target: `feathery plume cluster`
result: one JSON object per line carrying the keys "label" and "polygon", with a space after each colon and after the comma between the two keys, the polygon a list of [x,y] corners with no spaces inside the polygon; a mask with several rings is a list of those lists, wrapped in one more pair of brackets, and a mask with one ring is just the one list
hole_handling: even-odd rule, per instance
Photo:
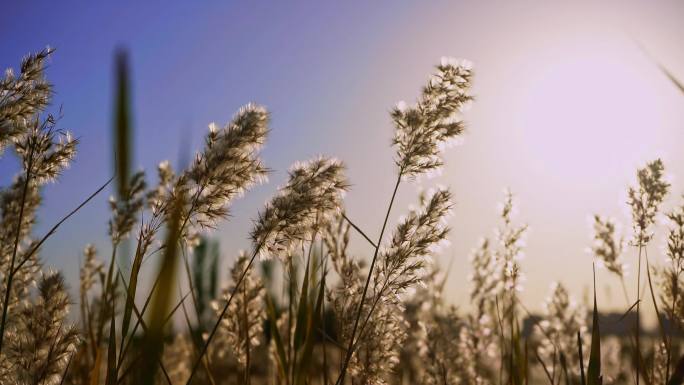
{"label": "feathery plume cluster", "polygon": [[[227,215],[231,201],[267,178],[259,153],[268,132],[269,115],[264,108],[250,104],[240,109],[223,129],[212,123],[203,149],[186,169],[175,172],[167,161],[158,165],[158,184],[147,191],[144,172],[134,173],[121,197],[109,200],[113,214],[108,227],[113,247],[136,231],[138,243],[128,283],[113,264],[106,271],[93,245],[86,246],[80,274],[81,314],[84,344],[68,320],[69,301],[63,278],[57,273],[42,273],[37,241],[31,237],[43,184],[55,180],[73,159],[77,142],[68,133],[57,130],[55,117],[40,118],[53,93],[42,72],[50,49],[25,59],[19,77],[9,71],[0,82],[0,147],[13,146],[23,168],[10,185],[0,191],[0,299],[0,309],[9,317],[0,337],[0,384],[137,383],[140,372],[159,383],[220,382],[235,358],[246,383],[281,382],[296,384],[330,382],[328,369],[341,364],[337,384],[344,384],[346,368],[352,383],[366,385],[408,383],[451,385],[524,384],[548,376],[552,384],[580,382],[580,358],[590,363],[586,308],[575,303],[563,285],[555,284],[545,305],[546,313],[529,335],[523,332],[518,296],[524,279],[520,266],[527,226],[515,223],[513,194],[506,192],[495,237],[483,240],[471,255],[470,313],[446,303],[445,280],[431,261],[450,233],[445,220],[451,209],[451,192],[441,188],[421,195],[419,207],[401,218],[390,239],[383,242],[386,221],[376,244],[342,212],[342,199],[349,186],[342,162],[322,157],[291,167],[288,181],[259,214],[250,236],[256,253],[277,259],[264,265],[264,283],[252,265],[257,255],[240,254],[230,271],[231,282],[216,299],[215,285],[200,289],[188,283],[197,312],[196,330],[186,313],[189,330],[169,334],[162,321],[146,327],[135,300],[141,263],[173,212],[181,234],[159,243],[157,251],[181,241],[191,247],[202,230],[216,227]],[[445,58],[413,107],[401,102],[393,112],[398,182],[437,171],[443,164],[441,149],[465,131],[459,114],[470,101],[471,65]],[[661,303],[671,322],[683,328],[684,210],[682,205],[667,215],[670,223],[665,251],[669,264],[658,273]],[[635,234],[631,244],[642,247],[652,240],[655,217],[670,187],[663,177],[663,164],[658,160],[637,171],[638,185],[628,190]],[[595,215],[592,254],[621,279],[626,274],[622,258],[624,242],[612,220]],[[602,338],[600,379],[588,366],[587,383],[624,383],[630,378],[625,340]],[[672,335],[636,359],[647,366],[636,372],[654,384],[669,382],[677,339]],[[266,268],[278,263],[287,270],[289,304],[265,295],[274,270]],[[374,247],[373,261],[368,268],[364,260],[350,255],[350,228],[359,232]],[[155,332],[155,368],[140,364],[139,355],[138,335]],[[204,310],[212,305],[217,320],[198,356],[195,339],[207,331]],[[311,254],[299,295],[297,252],[305,253],[308,245]],[[211,273],[186,263],[188,276],[197,283]],[[528,348],[544,367],[529,365]],[[578,334],[585,349],[578,355]],[[329,265],[337,276],[327,280]],[[128,302],[115,300],[126,292]],[[258,348],[269,339],[269,348]],[[157,363],[165,372],[154,372]]]}
{"label": "feathery plume cluster", "polygon": [[667,374],[669,371],[667,367],[668,363],[668,349],[664,342],[658,342],[654,348],[652,380],[654,384],[667,384],[670,380]]}
{"label": "feathery plume cluster", "polygon": [[358,306],[363,293],[362,264],[347,254],[347,248],[349,244],[349,232],[350,226],[340,214],[334,221],[330,221],[324,228],[323,238],[333,269],[339,277],[340,281],[338,285],[327,291],[326,295],[333,308],[338,321],[339,332],[343,340],[348,341],[351,337],[352,327],[354,320],[354,311]]}
{"label": "feathery plume cluster", "polygon": [[375,295],[382,301],[395,301],[408,289],[421,282],[426,266],[431,263],[430,257],[440,244],[444,243],[449,232],[446,219],[451,210],[451,194],[447,189],[441,188],[421,196],[421,210],[411,210],[409,214],[401,220],[394,233],[389,246],[380,253],[379,266],[375,271],[374,282]]}
{"label": "feathery plume cluster", "polygon": [[494,340],[496,327],[495,320],[497,297],[501,294],[498,279],[500,271],[490,245],[490,241],[485,237],[471,255],[472,272],[469,278],[471,284],[470,295],[470,302],[473,310],[466,318],[464,327],[468,330],[459,336],[462,340],[467,337],[462,343],[468,342],[468,346],[473,349],[474,363],[478,365],[480,356],[493,356],[495,348]]}
{"label": "feathery plume cluster", "polygon": [[494,309],[497,290],[499,283],[497,279],[497,267],[495,259],[490,248],[490,241],[484,238],[471,255],[472,272],[469,278],[471,283],[470,300],[474,308],[474,316],[481,329],[482,335],[490,335],[492,319],[490,316]]}
{"label": "feathery plume cluster", "polygon": [[259,215],[251,235],[251,239],[263,258],[274,256],[284,259],[289,258],[291,252],[297,243],[310,239],[312,234],[316,232],[318,228],[328,222],[340,209],[344,193],[348,188],[349,184],[344,174],[344,165],[336,159],[321,157],[305,163],[299,163],[293,166],[289,172],[289,182],[279,190],[279,194],[270,201]]}
{"label": "feathery plume cluster", "polygon": [[109,234],[112,240],[113,244],[118,244],[124,239],[128,237],[138,219],[137,214],[144,208],[145,200],[145,190],[146,186],[144,178],[144,172],[141,171],[134,174],[127,186],[124,196],[119,199],[111,197],[109,203],[113,214],[109,224]]}
{"label": "feathery plume cluster", "polygon": [[[557,282],[551,286],[551,293],[545,304],[546,313],[535,331],[541,343],[537,349],[539,356],[545,363],[546,367],[551,369],[553,378],[560,375],[559,364],[563,358],[572,372],[572,381],[576,381],[580,378],[577,338],[578,332],[582,336],[583,346],[589,347],[589,340],[586,333],[587,329],[586,319],[587,313],[585,309],[571,298],[566,288],[561,283]],[[584,349],[584,361],[587,362],[588,354],[588,349]]]}
{"label": "feathery plume cluster", "polygon": [[[10,69],[0,83],[0,150],[9,145],[13,146],[22,168],[11,185],[0,190],[0,293],[2,317],[0,328],[0,376],[2,383],[56,384],[60,382],[67,361],[74,350],[78,340],[76,331],[70,326],[67,317],[69,301],[62,277],[56,273],[39,274],[42,267],[38,257],[38,242],[31,238],[31,230],[36,221],[35,214],[41,202],[40,191],[41,186],[56,179],[69,164],[75,155],[77,141],[67,132],[56,129],[57,119],[50,114],[44,119],[40,117],[51,100],[52,88],[44,76],[44,63],[51,53],[51,48],[29,56],[22,62],[20,75],[16,78]],[[38,281],[38,296],[32,296],[30,288]]]}
{"label": "feathery plume cluster", "polygon": [[[357,353],[352,358],[348,368],[354,383],[373,384],[386,384],[388,375],[399,361],[401,347],[407,336],[407,324],[403,316],[401,306],[395,302],[379,302],[371,313],[367,306],[361,316],[364,322],[361,332],[357,334]],[[346,248],[348,241],[349,226],[340,217],[336,226],[328,225],[323,235],[330,254],[333,268],[340,277],[340,283],[326,294],[332,304],[336,318],[340,342],[347,344],[351,337],[354,320],[363,292],[363,279],[361,273],[362,267],[358,262],[347,255]],[[373,298],[367,298],[365,302],[371,302]]]}
{"label": "feathery plume cluster", "polygon": [[667,216],[669,222],[667,239],[665,247],[665,253],[669,263],[659,272],[661,296],[661,300],[665,304],[664,310],[672,321],[681,328],[684,327],[684,298],[682,276],[684,269],[684,204],[672,210]]}
{"label": "feathery plume cluster", "polygon": [[[35,214],[41,202],[38,186],[31,183],[26,184],[26,180],[24,176],[15,177],[14,182],[6,188],[0,190],[0,283],[0,298],[5,298],[8,279],[12,271],[12,260],[15,240],[19,240],[17,257],[15,260],[13,277],[7,309],[10,320],[13,316],[19,302],[26,298],[29,293],[29,288],[35,281],[36,274],[40,269],[37,254],[27,255],[33,247],[33,243],[30,239],[31,230],[36,221]],[[16,266],[18,261],[27,261],[18,270]],[[5,305],[0,301],[0,312]],[[22,214],[22,198],[24,202]]]}
{"label": "feathery plume cluster", "polygon": [[[189,379],[193,355],[194,355],[194,347],[188,335],[181,333],[177,333],[173,338],[172,342],[166,345],[162,357],[162,362],[167,371],[171,384],[184,384]],[[156,383],[163,384],[168,384],[167,380],[159,378]]]}
{"label": "feathery plume cluster", "polygon": [[399,356],[402,345],[407,336],[406,330],[408,326],[403,317],[401,309],[397,304],[387,303],[380,303],[374,310],[359,337],[359,341],[362,341],[349,367],[350,372],[355,383],[379,385],[385,385],[389,374],[399,362]]}
{"label": "feathery plume cluster", "polygon": [[221,129],[212,123],[207,137],[204,151],[197,155],[195,161],[186,173],[187,179],[193,182],[194,197],[193,206],[187,214],[192,226],[213,227],[217,220],[225,218],[228,214],[226,206],[231,200],[243,194],[247,189],[266,180],[267,170],[258,157],[259,151],[265,142],[268,131],[269,114],[264,107],[248,104],[240,109],[233,118],[231,122]]}
{"label": "feathery plume cluster", "polygon": [[495,256],[498,271],[497,276],[499,283],[499,295],[503,301],[503,313],[510,316],[514,315],[517,299],[517,292],[522,291],[522,283],[524,279],[519,262],[524,257],[523,249],[525,242],[525,236],[527,229],[527,225],[515,225],[513,222],[513,217],[517,209],[515,205],[513,193],[506,189],[504,202],[501,205],[500,217],[503,222],[503,227],[497,230],[497,237],[499,244],[499,250],[496,251]]}
{"label": "feathery plume cluster", "polygon": [[[355,381],[371,384],[384,384],[388,374],[399,361],[401,347],[408,335],[409,324],[404,317],[404,303],[402,297],[408,289],[413,289],[423,280],[425,268],[431,265],[429,258],[439,244],[445,240],[449,231],[445,219],[451,208],[451,193],[445,189],[438,189],[421,196],[421,209],[411,211],[405,218],[401,219],[389,245],[380,255],[378,269],[374,271],[372,287],[373,291],[364,302],[370,304],[363,308],[360,318],[363,322],[355,339],[356,355],[351,357],[349,371]],[[337,240],[342,233],[342,247],[338,247],[335,236],[328,236],[328,248],[337,252],[331,254],[334,267],[341,279],[340,287],[330,294],[338,321],[342,341],[348,344],[352,338],[353,326],[363,294],[363,281],[360,274],[360,266],[342,252],[346,246],[346,232],[338,229]]]}
{"label": "feathery plume cluster", "polygon": [[670,184],[664,179],[664,166],[662,160],[658,159],[657,160],[647,163],[645,167],[637,170],[637,177],[638,187],[629,187],[628,192],[628,203],[631,208],[632,214],[634,234],[632,240],[632,244],[636,246],[644,246],[650,241],[652,236],[651,227],[654,223],[660,205],[663,201],[669,190]]}
{"label": "feathery plume cluster", "polygon": [[485,351],[480,345],[480,341],[468,321],[460,318],[455,307],[444,303],[443,292],[446,277],[438,278],[439,269],[435,266],[425,279],[425,286],[419,287],[414,296],[406,301],[406,317],[411,326],[410,338],[405,345],[404,349],[408,354],[417,353],[417,361],[414,370],[419,374],[414,381],[423,384],[483,384],[485,379],[481,376],[479,366],[481,353]]}
{"label": "feathery plume cluster", "polygon": [[443,58],[441,64],[437,66],[437,71],[423,89],[420,97],[416,105],[408,107],[406,103],[401,102],[392,110],[391,115],[396,129],[393,143],[397,148],[397,156],[396,163],[404,177],[415,177],[424,173],[437,171],[443,164],[443,160],[439,157],[442,148],[464,132],[464,124],[458,115],[472,98],[469,93],[472,75],[471,64],[464,60],[457,60],[449,58]]}
{"label": "feathery plume cluster", "polygon": [[4,359],[0,361],[0,376],[2,383],[47,385],[52,384],[59,384],[69,359],[76,349],[79,339],[76,329],[66,325],[69,307],[69,300],[63,277],[58,273],[49,272],[41,276],[38,286],[38,298],[33,302],[26,303],[17,315],[7,334],[6,344],[3,350]]}
{"label": "feathery plume cluster", "polygon": [[15,75],[12,69],[7,69],[4,76],[0,81],[0,155],[7,144],[22,137],[29,130],[31,121],[49,105],[52,93],[52,86],[46,79],[44,74],[45,62],[54,50],[49,47],[40,52],[26,56],[22,62],[19,76]]}
{"label": "feathery plume cluster", "polygon": [[72,137],[68,132],[64,132],[54,129],[55,122],[54,118],[50,116],[42,125],[36,118],[32,123],[32,127],[26,135],[15,141],[15,150],[21,159],[25,170],[30,177],[32,182],[42,184],[53,181],[69,164],[74,157],[76,152],[76,147],[78,140]]}
{"label": "feathery plume cluster", "polygon": [[[158,166],[159,183],[157,187],[148,193],[149,205],[156,217],[162,216],[168,219],[178,205],[182,207],[181,224],[181,237],[190,247],[198,242],[198,232],[203,229],[215,227],[218,221],[227,217],[229,203],[250,188],[266,180],[267,170],[258,155],[268,133],[269,115],[265,108],[252,104],[248,104],[240,109],[226,126],[220,129],[212,122],[203,151],[197,154],[193,163],[188,169],[177,175],[166,160]],[[154,234],[154,227],[146,229]]]}
{"label": "feathery plume cluster", "polygon": [[470,349],[462,349],[459,326],[461,321],[455,312],[451,311],[445,314],[434,314],[429,318],[419,323],[419,331],[423,333],[419,336],[420,347],[418,351],[420,370],[420,383],[434,385],[443,384],[452,385],[461,384],[461,376],[466,374],[460,364],[464,352]]}
{"label": "feathery plume cluster", "polygon": [[592,253],[603,265],[609,271],[622,278],[625,271],[625,265],[622,259],[622,255],[624,243],[624,238],[617,236],[617,226],[614,220],[597,215],[594,215],[593,231],[594,229],[593,242],[590,249]]}
{"label": "feathery plume cluster", "polygon": [[94,245],[88,243],[83,252],[85,259],[80,271],[80,286],[81,293],[87,293],[92,288],[96,281],[96,278],[99,278],[104,275],[104,266],[102,262],[97,259],[97,251]]}
{"label": "feathery plume cluster", "polygon": [[677,207],[666,215],[669,221],[669,225],[666,249],[666,256],[676,269],[680,271],[684,269],[684,205]]}
{"label": "feathery plume cluster", "polygon": [[335,268],[338,272],[347,266],[349,259],[347,255],[347,250],[350,240],[350,231],[351,227],[348,222],[344,219],[342,211],[334,217],[323,226],[322,236],[322,240],[326,246],[327,252]]}
{"label": "feathery plume cluster", "polygon": [[[233,354],[243,369],[248,363],[250,352],[259,345],[263,329],[263,322],[265,318],[265,311],[264,307],[266,291],[260,278],[254,275],[252,267],[250,268],[222,320],[218,329],[216,338],[217,342],[214,346],[216,354],[220,357],[225,357],[229,352]],[[235,289],[236,284],[247,267],[249,262],[249,257],[243,252],[235,262],[230,272],[232,282],[230,286],[224,290],[223,300],[226,300]],[[222,311],[222,301],[214,301],[212,305],[219,316]]]}
{"label": "feathery plume cluster", "polygon": [[347,254],[347,247],[349,243],[349,225],[340,215],[335,220],[330,222],[324,227],[323,238],[334,270],[339,277],[340,281],[338,285],[327,291],[326,295],[333,308],[337,320],[338,332],[342,341],[350,341],[355,315],[355,311],[358,307],[363,293],[362,264]]}

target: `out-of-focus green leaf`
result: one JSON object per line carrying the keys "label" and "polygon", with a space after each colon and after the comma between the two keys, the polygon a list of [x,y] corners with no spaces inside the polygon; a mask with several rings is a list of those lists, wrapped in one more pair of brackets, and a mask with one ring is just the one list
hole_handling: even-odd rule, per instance
{"label": "out-of-focus green leaf", "polygon": [[587,385],[602,385],[601,366],[600,330],[595,287],[595,271],[594,273],[594,297],[592,323],[592,334],[590,355],[587,373]]}
{"label": "out-of-focus green leaf", "polygon": [[[107,368],[106,385],[115,385],[117,382],[117,371],[116,348],[116,330],[115,313],[113,310],[111,313],[110,326],[110,332],[108,342],[108,353]],[[111,308],[115,308],[114,300]]]}
{"label": "out-of-focus green leaf", "polygon": [[277,326],[277,321],[278,319],[274,305],[270,295],[266,295],[267,309],[267,314],[270,326],[271,339],[273,338],[276,348],[276,355],[279,374],[281,379],[287,378],[286,370],[287,366],[287,357],[280,333]]}

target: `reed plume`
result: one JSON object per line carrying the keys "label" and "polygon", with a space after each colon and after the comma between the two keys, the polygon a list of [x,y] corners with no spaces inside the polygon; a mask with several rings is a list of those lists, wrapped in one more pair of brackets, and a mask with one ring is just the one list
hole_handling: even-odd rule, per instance
{"label": "reed plume", "polygon": [[[550,368],[552,377],[560,376],[561,356],[562,354],[569,370],[570,380],[574,382],[580,379],[579,367],[580,369],[577,339],[578,333],[582,336],[583,346],[589,346],[589,340],[586,333],[588,329],[587,324],[587,311],[570,296],[566,288],[560,282],[554,282],[551,287],[550,294],[545,303],[545,314],[535,330],[540,341],[537,351],[540,357],[545,363],[546,367]],[[585,349],[583,360],[587,360]]]}
{"label": "reed plume", "polygon": [[29,131],[31,121],[49,105],[53,91],[52,86],[47,80],[44,73],[45,63],[55,50],[49,47],[37,53],[26,56],[21,63],[19,76],[16,76],[11,68],[6,70],[4,76],[0,81],[0,155],[5,147],[13,141],[19,139]]}
{"label": "reed plume", "polygon": [[421,174],[437,171],[444,165],[440,155],[443,148],[452,142],[464,132],[465,126],[459,115],[473,98],[469,93],[472,74],[472,66],[468,61],[449,58],[442,58],[441,63],[436,67],[437,71],[423,88],[421,95],[415,105],[409,106],[404,102],[400,102],[390,113],[396,129],[393,142],[397,150],[396,163],[404,177],[415,177]]}
{"label": "reed plume", "polygon": [[624,243],[624,239],[617,234],[617,225],[615,220],[597,215],[594,215],[593,230],[594,230],[593,241],[591,248],[592,253],[603,265],[607,270],[623,279],[626,266],[622,259]]}
{"label": "reed plume", "polygon": [[[227,300],[231,292],[237,292],[235,300],[231,302],[227,312],[223,316],[216,337],[217,342],[214,346],[214,352],[219,358],[223,358],[231,354],[236,358],[242,369],[249,370],[250,354],[255,348],[261,344],[261,337],[263,330],[263,323],[266,317],[265,310],[265,297],[266,291],[260,278],[254,272],[254,268],[246,269],[249,261],[249,256],[243,252],[237,259],[230,271],[231,284],[223,290],[222,299]],[[213,301],[212,306],[219,316],[221,311],[220,305],[222,301]],[[247,271],[240,288],[236,290],[236,285],[243,271]]]}
{"label": "reed plume", "polygon": [[331,158],[319,157],[308,162],[295,164],[289,171],[289,181],[259,214],[251,235],[252,242],[259,251],[262,258],[268,258],[275,256],[283,260],[288,259],[294,247],[299,243],[311,238],[314,233],[332,218],[335,213],[339,211],[342,203],[342,198],[349,185],[344,173],[345,166],[339,161]]}

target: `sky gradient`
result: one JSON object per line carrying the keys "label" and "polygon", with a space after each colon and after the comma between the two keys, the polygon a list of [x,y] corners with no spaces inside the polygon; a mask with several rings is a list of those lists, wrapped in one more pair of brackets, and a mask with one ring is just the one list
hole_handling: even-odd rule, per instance
{"label": "sky gradient", "polygon": [[[507,2],[302,2],[120,2],[112,3],[31,1],[5,5],[0,16],[0,68],[17,67],[23,55],[49,45],[56,48],[47,75],[55,86],[54,111],[62,104],[65,114],[60,124],[81,140],[76,161],[56,184],[47,186],[36,232],[40,235],[105,181],[112,172],[111,140],[113,51],[121,45],[129,50],[132,68],[135,169],[144,168],[153,176],[156,163],[167,158],[176,165],[180,153],[199,150],[210,121],[223,125],[240,106],[250,101],[265,105],[272,114],[272,133],[263,152],[264,162],[274,170],[268,185],[260,186],[232,205],[232,218],[211,235],[219,238],[226,263],[242,248],[248,248],[247,235],[258,210],[283,182],[290,163],[320,154],[335,155],[347,163],[352,186],[346,201],[348,215],[371,235],[377,237],[395,177],[389,111],[398,100],[413,102],[441,55],[466,58],[474,62],[476,102],[465,116],[469,128],[463,145],[447,151],[444,173],[433,180],[402,184],[390,224],[416,202],[417,191],[436,183],[452,186],[456,201],[450,247],[443,252],[441,265],[454,258],[446,297],[461,305],[467,297],[470,250],[497,225],[497,204],[508,186],[520,202],[518,219],[529,224],[527,258],[521,263],[527,276],[523,298],[530,308],[538,309],[552,281],[561,279],[579,299],[591,283],[591,256],[584,251],[590,243],[589,215],[597,213],[615,216],[629,231],[629,217],[624,205],[627,185],[633,183],[636,166],[661,156],[674,182],[668,206],[681,203],[684,186],[684,98],[658,69],[651,56],[684,79],[683,25],[684,5],[680,2]],[[44,247],[45,263],[64,270],[74,286],[82,249],[89,241],[107,251],[108,191],[66,223]],[[600,271],[599,284],[605,307],[625,308],[616,280]],[[0,185],[7,185],[17,169],[11,154],[4,154],[0,163]],[[372,253],[363,242],[356,242],[353,251],[361,257]],[[652,260],[661,261],[659,238],[651,249]]]}

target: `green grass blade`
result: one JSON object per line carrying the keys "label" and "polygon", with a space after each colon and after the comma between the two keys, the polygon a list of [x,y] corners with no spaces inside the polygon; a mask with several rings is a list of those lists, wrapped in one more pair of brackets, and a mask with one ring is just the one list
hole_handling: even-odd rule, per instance
{"label": "green grass blade", "polygon": [[[142,259],[141,242],[138,241],[136,252],[130,274],[128,287],[127,290],[127,296],[124,309],[124,313],[122,321],[121,336],[122,341],[121,346],[122,350],[124,346],[124,341],[127,336],[137,290],[138,275],[142,264]],[[142,234],[142,225],[140,231]]]}
{"label": "green grass blade", "polygon": [[[116,330],[115,313],[113,310],[111,313],[110,326],[110,333],[108,343],[108,351],[107,370],[106,385],[115,385],[117,382],[117,371],[116,348]],[[112,307],[114,308],[114,303],[112,303]]]}
{"label": "green grass blade", "polygon": [[593,305],[592,328],[592,334],[590,355],[587,373],[587,385],[602,385],[601,366],[601,349],[600,344],[601,340],[599,322],[599,317],[598,312],[595,285],[595,269],[594,272],[594,282]]}
{"label": "green grass blade", "polygon": [[308,372],[311,361],[310,357],[312,357],[314,345],[317,333],[314,331],[318,330],[320,320],[322,319],[322,308],[325,294],[323,280],[320,283],[320,288],[317,295],[314,311],[309,317],[307,324],[307,329],[306,338],[300,360],[298,361],[295,376],[295,385],[304,385],[308,377]]}
{"label": "green grass blade", "polygon": [[116,86],[114,122],[115,151],[114,156],[117,178],[117,192],[120,197],[126,195],[127,188],[127,184],[129,180],[130,166],[130,141],[131,137],[130,132],[130,96],[128,58],[127,50],[119,49],[115,55],[115,78]]}
{"label": "green grass blade", "polygon": [[153,297],[151,301],[151,315],[149,325],[149,331],[146,333],[142,348],[145,354],[143,356],[145,370],[143,379],[140,383],[144,385],[154,385],[156,371],[151,369],[157,367],[157,361],[159,361],[163,350],[163,344],[165,317],[169,309],[176,279],[176,273],[178,261],[181,215],[182,204],[176,204],[168,225],[167,236],[165,243],[165,251],[159,267],[160,275],[159,288],[153,293]]}
{"label": "green grass blade", "polygon": [[578,330],[577,334],[578,350],[578,351],[580,367],[580,373],[581,385],[586,385],[585,372],[584,367],[583,348],[582,343],[581,334]]}
{"label": "green grass blade", "polygon": [[305,272],[302,283],[302,287],[298,304],[294,337],[293,343],[294,351],[297,352],[303,345],[305,340],[308,327],[308,321],[311,317],[309,306],[309,284],[310,262],[310,255],[306,262]]}
{"label": "green grass blade", "polygon": [[277,326],[277,320],[278,318],[276,312],[275,307],[270,295],[266,295],[267,312],[270,328],[271,338],[273,338],[276,348],[276,357],[279,374],[281,379],[283,378],[287,378],[286,368],[288,367],[287,362],[287,357],[281,336]]}

